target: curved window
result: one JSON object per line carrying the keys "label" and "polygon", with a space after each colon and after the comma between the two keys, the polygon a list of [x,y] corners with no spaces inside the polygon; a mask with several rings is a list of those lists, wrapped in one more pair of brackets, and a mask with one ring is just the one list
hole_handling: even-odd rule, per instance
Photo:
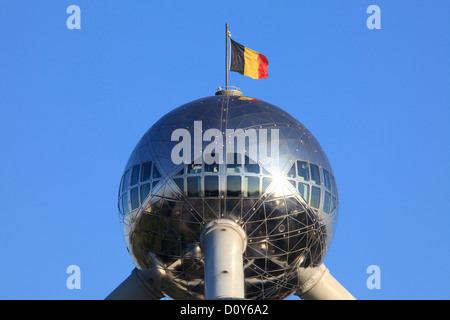
{"label": "curved window", "polygon": [[333,212],[336,208],[336,198],[333,196],[332,195],[331,202],[331,212]]}
{"label": "curved window", "polygon": [[156,179],[161,178],[161,175],[159,171],[155,165],[153,165],[153,179]]}
{"label": "curved window", "polygon": [[324,195],[323,204],[323,211],[327,213],[330,213],[330,206],[331,194],[329,192],[325,191]]}
{"label": "curved window", "polygon": [[190,197],[200,197],[201,189],[201,177],[188,177],[187,180],[187,196]]}
{"label": "curved window", "polygon": [[204,187],[205,197],[218,197],[219,195],[219,191],[218,176],[205,176],[204,179]]}
{"label": "curved window", "polygon": [[311,191],[311,198],[310,205],[313,207],[318,209],[320,205],[320,203],[321,189],[317,187],[312,186]]}
{"label": "curved window", "polygon": [[330,181],[330,177],[329,172],[325,169],[323,169],[324,183],[325,187],[329,190],[331,190]]}
{"label": "curved window", "polygon": [[[211,164],[207,164],[205,160],[204,167],[204,171],[208,173],[219,173],[219,159],[216,159],[216,155],[215,151],[212,151],[211,153],[211,157],[213,160]],[[206,161],[206,158],[205,159]]]}
{"label": "curved window", "polygon": [[205,172],[208,173],[219,173],[219,165],[215,163],[211,164],[206,164],[205,162]]}
{"label": "curved window", "polygon": [[140,165],[135,165],[132,170],[131,183],[132,186],[138,183],[139,181]]}
{"label": "curved window", "polygon": [[299,182],[298,185],[298,190],[301,195],[307,204],[308,202],[309,204],[309,191],[310,187],[309,184],[304,184],[306,183]]}
{"label": "curved window", "polygon": [[144,184],[143,183],[140,187],[140,196],[141,202],[144,202],[146,198],[150,191],[150,184],[148,183]]}
{"label": "curved window", "polygon": [[127,193],[124,193],[122,197],[122,211],[124,215],[128,214],[130,210],[129,211],[129,207]]}
{"label": "curved window", "polygon": [[331,181],[331,189],[332,193],[336,195],[337,194],[337,190],[334,176],[331,174],[330,173]]}
{"label": "curved window", "polygon": [[120,197],[119,200],[118,209],[119,207],[119,211],[122,215],[123,214],[123,210],[122,197]]}
{"label": "curved window", "polygon": [[141,182],[142,182],[146,181],[150,179],[151,173],[152,162],[147,162],[142,164],[141,177]]}
{"label": "curved window", "polygon": [[226,157],[227,161],[226,163],[227,173],[241,173],[242,171],[241,157],[238,157],[238,154],[234,153],[232,154],[227,154]]}
{"label": "curved window", "polygon": [[123,192],[128,188],[130,179],[130,170],[127,170],[125,174],[124,173],[124,177],[122,183],[122,192]]}
{"label": "curved window", "polygon": [[247,176],[245,177],[244,178],[244,197],[259,197],[259,177]]}
{"label": "curved window", "polygon": [[245,156],[244,171],[244,172],[248,173],[252,173],[259,174],[260,172],[260,167],[258,163],[253,163],[249,157],[247,156]]}
{"label": "curved window", "polygon": [[262,180],[262,193],[264,193],[269,185],[272,183],[272,179],[271,178],[267,178],[265,176]]}
{"label": "curved window", "polygon": [[[122,176],[119,186],[118,196],[119,198],[122,192],[123,184],[123,182],[124,176]],[[122,210],[121,205],[120,206],[120,210]]]}
{"label": "curved window", "polygon": [[187,173],[190,174],[200,174],[202,171],[202,166],[203,165],[199,164],[192,163],[187,166]]}
{"label": "curved window", "polygon": [[178,187],[182,192],[184,195],[184,179],[182,178],[176,178],[172,180],[175,182]]}
{"label": "curved window", "polygon": [[309,181],[309,167],[307,162],[303,161],[297,161],[297,173],[298,177],[304,181]]}
{"label": "curved window", "polygon": [[133,210],[138,208],[140,204],[139,199],[139,188],[137,187],[132,189],[131,188],[130,192],[131,210]]}
{"label": "curved window", "polygon": [[287,174],[287,178],[292,178],[293,180],[296,176],[295,168],[295,164],[293,164]]}
{"label": "curved window", "polygon": [[232,197],[241,197],[241,176],[227,176],[227,196]]}
{"label": "curved window", "polygon": [[320,185],[320,177],[319,168],[318,166],[314,164],[310,164],[310,168],[311,174],[310,179],[311,177],[311,181],[318,185]]}

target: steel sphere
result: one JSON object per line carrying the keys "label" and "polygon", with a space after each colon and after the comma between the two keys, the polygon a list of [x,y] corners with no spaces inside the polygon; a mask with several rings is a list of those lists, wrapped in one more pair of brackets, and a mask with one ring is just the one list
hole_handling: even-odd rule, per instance
{"label": "steel sphere", "polygon": [[[119,209],[125,242],[134,263],[141,269],[156,269],[161,281],[163,291],[173,299],[204,299],[204,268],[203,253],[199,244],[201,231],[209,222],[218,219],[230,219],[239,224],[247,233],[247,245],[243,256],[246,299],[284,299],[295,291],[299,269],[321,265],[332,239],[338,216],[339,201],[333,171],[326,155],[318,142],[305,126],[280,108],[264,101],[243,96],[216,95],[199,99],[183,105],[166,114],[145,133],[132,152],[124,171],[119,188]],[[186,129],[194,140],[195,133],[194,122],[201,123],[201,135],[213,128],[222,135],[224,149],[229,142],[226,138],[227,129],[259,132],[267,131],[267,140],[258,140],[259,148],[263,143],[271,153],[276,129],[278,136],[278,161],[272,161],[255,156],[249,146],[244,149],[245,155],[243,163],[228,164],[228,157],[220,164],[195,163],[195,159],[202,159],[203,153],[212,140],[201,142],[200,146],[193,143],[189,163],[174,164],[172,152],[181,140],[172,141],[175,129]]]}

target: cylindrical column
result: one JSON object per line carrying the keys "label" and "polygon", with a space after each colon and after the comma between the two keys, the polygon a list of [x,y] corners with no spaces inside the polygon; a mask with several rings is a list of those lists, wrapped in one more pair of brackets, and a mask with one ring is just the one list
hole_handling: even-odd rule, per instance
{"label": "cylindrical column", "polygon": [[307,277],[305,278],[299,275],[300,282],[300,286],[295,294],[296,295],[305,300],[356,300],[329,272],[328,268],[323,264],[316,268],[308,270],[302,270]]}
{"label": "cylindrical column", "polygon": [[204,253],[205,267],[205,299],[245,299],[244,282],[243,259],[243,252],[245,251],[247,239],[245,231],[237,224],[231,220],[223,219],[219,219],[208,224],[201,234],[200,243],[202,249]]}
{"label": "cylindrical column", "polygon": [[125,280],[112,292],[104,300],[159,300],[164,297],[164,295],[161,290],[160,282],[156,273],[154,270],[142,270],[135,268],[132,272],[130,276]]}

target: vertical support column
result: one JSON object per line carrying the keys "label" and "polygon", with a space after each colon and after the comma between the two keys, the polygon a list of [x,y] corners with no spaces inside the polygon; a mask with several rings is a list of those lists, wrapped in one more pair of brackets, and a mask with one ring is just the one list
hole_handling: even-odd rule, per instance
{"label": "vertical support column", "polygon": [[205,227],[201,234],[200,245],[204,253],[205,265],[205,299],[245,299],[244,285],[243,254],[246,247],[247,239],[245,231],[236,223],[227,219],[219,219],[212,222]]}

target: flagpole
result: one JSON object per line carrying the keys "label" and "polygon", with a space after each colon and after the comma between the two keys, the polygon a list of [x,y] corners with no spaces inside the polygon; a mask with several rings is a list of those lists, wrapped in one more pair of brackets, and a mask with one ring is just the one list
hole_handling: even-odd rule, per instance
{"label": "flagpole", "polygon": [[229,56],[228,53],[229,50],[228,45],[228,23],[226,23],[226,86],[225,88],[227,91],[228,87],[228,56]]}

